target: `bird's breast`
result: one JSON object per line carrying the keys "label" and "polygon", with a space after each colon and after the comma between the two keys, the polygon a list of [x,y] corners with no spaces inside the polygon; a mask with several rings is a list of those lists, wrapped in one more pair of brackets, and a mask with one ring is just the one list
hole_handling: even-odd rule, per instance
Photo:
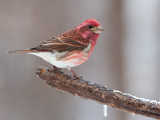
{"label": "bird's breast", "polygon": [[69,53],[68,54],[64,59],[65,60],[68,62],[72,62],[75,66],[79,65],[85,62],[89,59],[90,56],[92,51],[91,50],[91,43],[89,43],[89,44],[84,50],[78,51],[73,51]]}

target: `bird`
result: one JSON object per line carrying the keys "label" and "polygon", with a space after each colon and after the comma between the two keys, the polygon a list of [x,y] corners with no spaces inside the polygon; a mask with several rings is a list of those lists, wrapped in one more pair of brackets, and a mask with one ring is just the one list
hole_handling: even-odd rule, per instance
{"label": "bird", "polygon": [[36,47],[30,49],[22,50],[9,51],[8,53],[26,53],[34,55],[39,57],[43,59],[53,65],[53,68],[61,69],[62,68],[66,68],[73,73],[74,76],[78,76],[77,75],[71,68],[79,65],[87,61],[90,57],[96,44],[100,34],[104,29],[103,29],[98,21],[94,19],[87,19],[76,27],[63,33],[56,36],[50,39],[43,42],[39,45]]}

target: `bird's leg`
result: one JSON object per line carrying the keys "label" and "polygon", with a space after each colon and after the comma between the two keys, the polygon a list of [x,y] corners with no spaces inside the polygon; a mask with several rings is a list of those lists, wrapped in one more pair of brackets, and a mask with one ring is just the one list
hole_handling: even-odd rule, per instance
{"label": "bird's leg", "polygon": [[78,78],[77,74],[71,69],[70,71],[73,73],[74,77],[77,77]]}
{"label": "bird's leg", "polygon": [[56,67],[56,66],[53,65],[53,70],[61,70],[61,69]]}
{"label": "bird's leg", "polygon": [[77,74],[70,68],[72,67],[67,67],[68,70],[71,71],[74,76],[74,77],[78,78]]}
{"label": "bird's leg", "polygon": [[83,77],[82,76],[78,77],[76,73],[71,69],[70,71],[72,72],[75,78],[82,79]]}
{"label": "bird's leg", "polygon": [[53,70],[57,69],[57,67],[53,65]]}

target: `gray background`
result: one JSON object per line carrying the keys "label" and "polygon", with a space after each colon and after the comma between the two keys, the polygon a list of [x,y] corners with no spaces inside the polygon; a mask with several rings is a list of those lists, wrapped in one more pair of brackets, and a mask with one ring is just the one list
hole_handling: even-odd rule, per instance
{"label": "gray background", "polygon": [[103,118],[103,109],[102,105],[92,101],[79,98],[50,88],[41,79],[36,76],[35,71],[38,66],[52,67],[50,64],[35,56],[24,54],[6,54],[5,52],[10,50],[31,48],[52,37],[65,31],[73,28],[88,18],[94,18],[98,20],[105,30],[101,35],[90,59],[85,63],[80,66],[73,68],[77,73],[79,75],[90,81],[98,83],[140,97],[158,100],[160,99],[160,71],[160,11],[160,0],[81,0],[77,1],[73,0],[0,0],[0,83],[0,119],[3,120],[152,120],[152,119],[120,111],[114,108],[108,107],[108,118]]}

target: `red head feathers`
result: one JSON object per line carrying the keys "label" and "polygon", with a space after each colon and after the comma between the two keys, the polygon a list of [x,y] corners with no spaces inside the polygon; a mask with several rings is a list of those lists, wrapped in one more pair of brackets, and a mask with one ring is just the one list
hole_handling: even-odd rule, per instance
{"label": "red head feathers", "polygon": [[83,22],[84,23],[89,24],[95,27],[100,26],[100,24],[97,20],[93,19],[88,19]]}

